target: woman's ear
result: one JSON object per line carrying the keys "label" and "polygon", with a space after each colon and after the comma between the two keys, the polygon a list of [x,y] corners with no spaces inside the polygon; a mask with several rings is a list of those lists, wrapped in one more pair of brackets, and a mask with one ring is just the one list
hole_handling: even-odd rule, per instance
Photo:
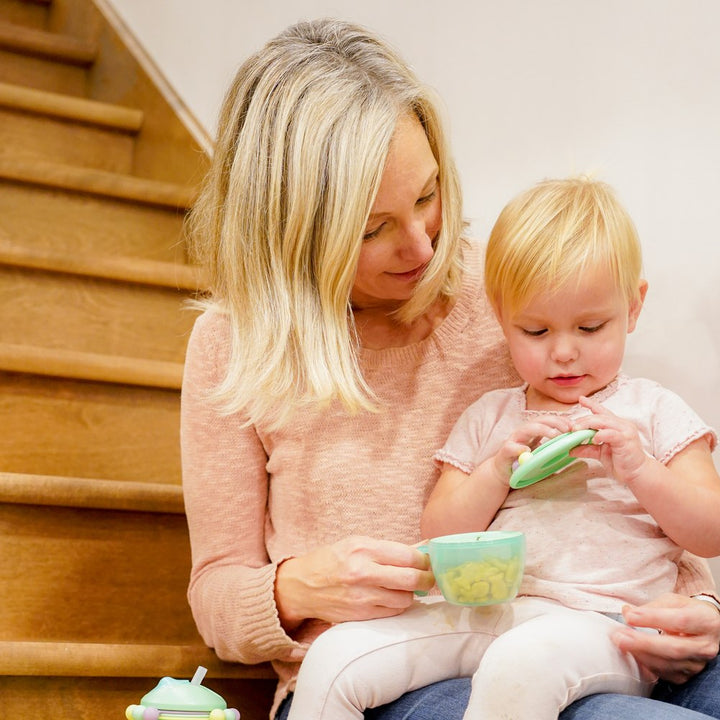
{"label": "woman's ear", "polygon": [[629,306],[628,313],[628,333],[633,332],[636,326],[638,318],[642,309],[645,298],[648,288],[648,284],[646,280],[640,278],[637,291]]}

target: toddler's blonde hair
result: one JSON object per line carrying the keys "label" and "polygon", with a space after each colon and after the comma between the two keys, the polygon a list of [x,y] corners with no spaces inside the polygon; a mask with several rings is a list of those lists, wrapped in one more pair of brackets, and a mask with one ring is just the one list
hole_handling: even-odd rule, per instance
{"label": "toddler's blonde hair", "polygon": [[485,267],[485,287],[490,302],[498,315],[505,311],[513,313],[523,309],[532,298],[572,282],[582,283],[584,268],[601,266],[608,268],[628,303],[636,299],[642,268],[641,246],[634,223],[610,186],[602,182],[584,176],[565,179],[546,180],[518,195],[505,206],[492,229],[486,250]]}

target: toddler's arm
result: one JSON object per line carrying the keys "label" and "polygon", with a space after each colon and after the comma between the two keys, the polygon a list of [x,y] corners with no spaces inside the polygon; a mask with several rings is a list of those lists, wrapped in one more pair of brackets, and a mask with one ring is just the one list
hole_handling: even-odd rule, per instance
{"label": "toddler's arm", "polygon": [[509,480],[513,464],[522,453],[528,451],[542,440],[570,430],[570,422],[562,416],[546,416],[534,421],[519,425],[497,453],[479,464],[469,474],[445,462],[441,475],[429,498],[421,519],[421,532],[424,537],[434,537],[445,534],[486,530],[510,491]]}
{"label": "toddler's arm", "polygon": [[720,514],[720,478],[715,468],[707,438],[699,438],[680,451],[666,465],[644,452],[635,424],[616,416],[595,400],[581,397],[580,403],[593,413],[576,421],[574,429],[591,428],[598,430],[592,444],[578,447],[569,453],[575,457],[590,457],[599,459],[617,480],[626,484],[667,535],[683,548],[703,557],[712,557],[720,554],[720,524],[716,521]]}

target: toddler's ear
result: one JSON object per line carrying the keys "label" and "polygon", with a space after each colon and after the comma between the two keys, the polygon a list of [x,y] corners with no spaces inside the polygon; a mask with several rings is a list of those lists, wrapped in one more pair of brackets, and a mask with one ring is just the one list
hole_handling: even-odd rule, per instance
{"label": "toddler's ear", "polygon": [[633,332],[636,326],[638,318],[642,309],[644,301],[648,288],[648,284],[646,280],[640,279],[636,295],[630,303],[628,311],[628,333]]}

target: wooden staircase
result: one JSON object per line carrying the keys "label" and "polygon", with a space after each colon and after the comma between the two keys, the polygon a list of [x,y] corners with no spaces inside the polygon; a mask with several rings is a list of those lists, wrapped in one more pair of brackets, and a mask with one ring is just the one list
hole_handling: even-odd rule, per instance
{"label": "wooden staircase", "polygon": [[141,698],[164,675],[190,678],[199,664],[208,667],[207,683],[249,720],[266,718],[275,678],[267,666],[248,667],[220,662],[198,636],[186,600],[190,555],[180,482],[179,435],[179,394],[186,341],[195,316],[184,303],[203,284],[199,270],[187,264],[182,223],[208,159],[91,0],[0,0],[0,608],[0,716],[77,720],[124,717],[125,707]]}

